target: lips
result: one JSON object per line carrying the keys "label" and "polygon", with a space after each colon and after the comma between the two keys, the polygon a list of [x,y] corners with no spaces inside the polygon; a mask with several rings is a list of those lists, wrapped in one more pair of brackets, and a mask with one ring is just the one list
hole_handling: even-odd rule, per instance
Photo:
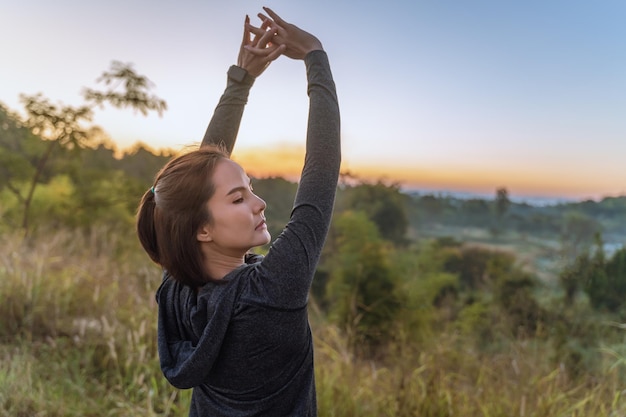
{"label": "lips", "polygon": [[255,230],[256,230],[266,227],[266,222],[264,218],[256,227]]}

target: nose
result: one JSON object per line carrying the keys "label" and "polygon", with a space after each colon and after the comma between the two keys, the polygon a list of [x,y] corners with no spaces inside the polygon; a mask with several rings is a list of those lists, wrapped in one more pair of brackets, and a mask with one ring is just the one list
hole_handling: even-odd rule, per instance
{"label": "nose", "polygon": [[256,212],[261,212],[265,210],[266,206],[267,206],[265,201],[261,198],[259,196],[255,195],[255,197],[257,201],[255,207]]}

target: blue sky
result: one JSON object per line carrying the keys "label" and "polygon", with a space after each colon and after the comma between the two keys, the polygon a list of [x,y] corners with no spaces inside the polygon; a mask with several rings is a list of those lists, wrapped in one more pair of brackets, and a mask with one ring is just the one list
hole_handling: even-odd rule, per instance
{"label": "blue sky", "polygon": [[[318,36],[329,54],[338,89],[342,113],[344,168],[360,175],[381,177],[424,189],[490,192],[505,185],[513,196],[565,196],[581,198],[626,194],[626,2],[620,0],[596,1],[419,1],[353,2],[321,0],[312,2],[238,0],[229,2],[114,0],[108,2],[15,0],[3,5],[0,17],[3,63],[0,67],[0,100],[12,109],[19,110],[18,94],[40,92],[55,101],[79,105],[81,87],[92,85],[113,59],[131,63],[156,84],[155,92],[168,101],[169,109],[162,118],[141,116],[109,108],[97,114],[95,121],[122,147],[141,141],[153,146],[179,149],[200,139],[225,83],[225,71],[236,59],[246,12],[253,19],[265,4],[288,20]],[[243,122],[236,153],[263,155],[274,152],[298,153],[304,141],[307,104],[303,64],[283,58],[273,64],[255,84]]]}

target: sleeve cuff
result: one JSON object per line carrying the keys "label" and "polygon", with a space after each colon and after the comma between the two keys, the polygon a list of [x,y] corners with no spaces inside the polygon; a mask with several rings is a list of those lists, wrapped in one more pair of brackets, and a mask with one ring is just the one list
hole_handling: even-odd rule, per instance
{"label": "sleeve cuff", "polygon": [[255,77],[251,76],[246,70],[236,65],[232,65],[229,69],[227,73],[229,79],[239,83],[251,86],[255,81]]}

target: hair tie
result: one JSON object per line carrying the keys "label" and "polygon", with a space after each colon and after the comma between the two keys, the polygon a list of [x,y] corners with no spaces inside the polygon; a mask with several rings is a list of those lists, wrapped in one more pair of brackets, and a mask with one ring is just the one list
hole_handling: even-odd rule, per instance
{"label": "hair tie", "polygon": [[155,193],[155,189],[153,185],[150,189],[150,190],[154,195]]}

